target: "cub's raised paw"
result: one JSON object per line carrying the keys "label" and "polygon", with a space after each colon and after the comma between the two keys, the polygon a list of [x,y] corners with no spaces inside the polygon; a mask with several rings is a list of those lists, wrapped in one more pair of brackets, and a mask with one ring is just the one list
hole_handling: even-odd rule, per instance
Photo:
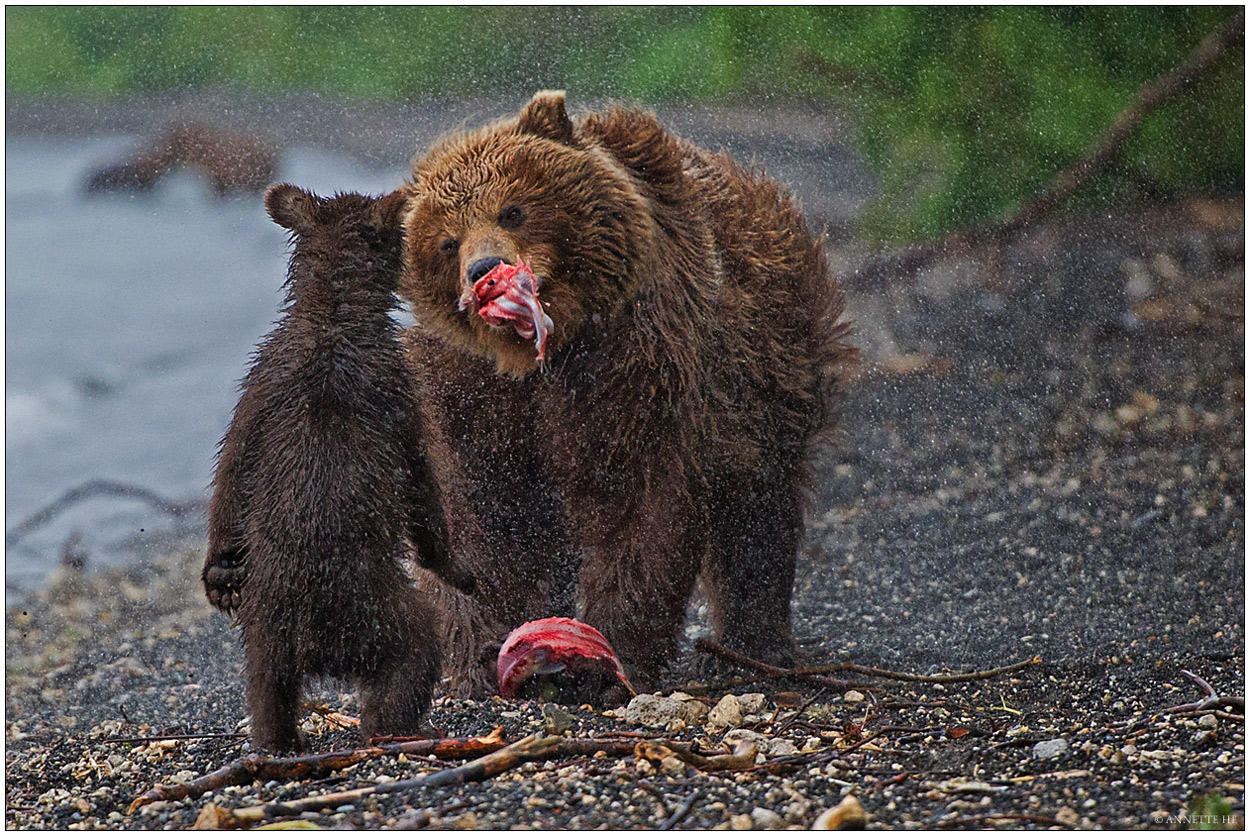
{"label": "cub's raised paw", "polygon": [[247,576],[247,564],[240,552],[232,550],[210,554],[205,564],[201,577],[209,603],[215,608],[229,615],[237,611],[242,601],[242,589]]}

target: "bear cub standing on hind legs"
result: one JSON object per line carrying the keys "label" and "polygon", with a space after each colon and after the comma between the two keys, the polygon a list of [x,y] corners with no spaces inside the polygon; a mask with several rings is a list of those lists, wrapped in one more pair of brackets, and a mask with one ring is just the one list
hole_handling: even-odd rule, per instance
{"label": "bear cub standing on hind legs", "polygon": [[698,580],[706,591],[718,640],[757,659],[785,663],[791,659],[790,599],[802,529],[803,484],[813,446],[832,425],[830,408],[856,351],[846,342],[842,292],[829,278],[822,250],[790,196],[773,180],[667,133],[653,114],[620,107],[570,120],[562,91],[536,94],[518,116],[442,141],[417,162],[405,190],[410,205],[405,224],[408,266],[400,292],[414,304],[413,359],[420,376],[431,454],[445,489],[452,535],[480,583],[473,598],[436,588],[447,616],[451,672],[460,694],[490,693],[494,649],[509,631],[532,618],[576,614],[607,636],[639,690],[649,690],[675,653],[689,597]]}
{"label": "bear cub standing on hind legs", "polygon": [[474,582],[452,562],[440,498],[421,449],[422,430],[397,325],[390,318],[400,271],[402,194],[373,199],[351,193],[323,199],[287,184],[269,189],[264,202],[273,220],[290,231],[294,245],[284,317],[259,348],[219,456],[209,516],[209,551],[202,576],[210,603],[228,612],[237,610],[245,653],[246,688],[256,746],[283,752],[299,748],[297,709],[303,679],[314,674],[357,679],[361,688],[361,735],[418,733],[444,659],[437,611],[399,563],[409,539],[421,564],[465,590]]}

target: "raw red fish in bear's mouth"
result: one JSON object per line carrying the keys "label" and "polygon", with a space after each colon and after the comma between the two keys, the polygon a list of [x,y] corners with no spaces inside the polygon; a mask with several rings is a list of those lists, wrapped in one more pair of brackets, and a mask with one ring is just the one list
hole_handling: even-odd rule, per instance
{"label": "raw red fish in bear's mouth", "polygon": [[517,334],[524,339],[535,339],[538,360],[545,360],[545,342],[554,324],[538,300],[537,282],[529,264],[523,261],[517,265],[499,263],[473,285],[472,293],[477,303],[477,314],[490,325],[512,324]]}

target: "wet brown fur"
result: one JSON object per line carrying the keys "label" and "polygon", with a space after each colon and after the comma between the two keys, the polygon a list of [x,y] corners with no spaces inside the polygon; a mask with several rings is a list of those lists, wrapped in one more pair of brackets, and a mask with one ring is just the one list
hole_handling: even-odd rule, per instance
{"label": "wet brown fur", "polygon": [[401,264],[400,214],[404,199],[397,193],[378,199],[349,194],[323,199],[284,184],[268,191],[265,204],[274,220],[291,231],[294,244],[284,318],[260,346],[219,456],[209,520],[209,552],[203,576],[210,601],[224,609],[237,608],[245,652],[246,688],[256,746],[273,750],[298,749],[297,706],[304,677],[322,675],[359,679],[362,691],[362,734],[415,734],[428,707],[443,659],[440,616],[427,595],[416,588],[400,564],[410,541],[421,564],[468,588],[473,582],[452,564],[441,500],[421,448],[423,432],[398,328],[390,317]]}
{"label": "wet brown fur", "polygon": [[[801,534],[803,479],[813,446],[831,426],[830,406],[855,351],[847,344],[841,291],[830,281],[821,249],[788,194],[772,180],[670,135],[651,114],[619,107],[573,121],[565,114],[563,93],[537,94],[518,117],[443,141],[416,164],[406,191],[408,267],[400,292],[413,302],[418,325],[411,341],[430,432],[430,450],[449,505],[453,541],[473,556],[480,594],[439,593],[448,619],[452,672],[465,693],[489,691],[492,678],[480,667],[509,630],[531,618],[577,614],[608,636],[639,688],[646,690],[675,651],[691,591],[702,580],[719,640],[756,658],[786,662],[791,656],[790,597]],[[533,343],[457,307],[470,282],[467,270],[482,258],[531,262],[553,329],[541,369]]]}

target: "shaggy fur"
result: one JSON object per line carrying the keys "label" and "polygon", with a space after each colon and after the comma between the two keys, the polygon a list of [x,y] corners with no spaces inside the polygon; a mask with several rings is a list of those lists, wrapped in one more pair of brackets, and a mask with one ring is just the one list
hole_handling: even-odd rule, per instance
{"label": "shaggy fur", "polygon": [[415,734],[428,707],[443,659],[439,614],[425,594],[417,589],[399,563],[410,540],[422,565],[469,589],[473,582],[452,563],[441,501],[420,445],[423,433],[398,329],[390,317],[401,265],[399,221],[404,198],[397,193],[378,199],[351,194],[322,199],[291,186],[275,186],[265,197],[270,217],[291,231],[294,244],[284,318],[260,346],[219,457],[210,512],[209,552],[203,577],[210,602],[226,610],[237,608],[245,651],[247,694],[256,746],[274,750],[298,749],[297,708],[303,678],[316,674],[359,679],[362,691],[362,734]]}
{"label": "shaggy fur", "polygon": [[[802,528],[802,485],[814,442],[831,426],[830,407],[855,350],[846,343],[842,293],[829,279],[823,253],[790,197],[772,180],[672,136],[650,113],[618,108],[570,121],[560,92],[538,93],[515,118],[445,140],[417,162],[405,190],[410,204],[405,224],[408,265],[400,293],[412,301],[418,322],[411,355],[419,369],[433,462],[445,488],[457,552],[469,552],[485,596],[439,592],[448,620],[452,673],[465,693],[488,691],[492,681],[480,667],[510,629],[533,617],[576,614],[608,636],[640,690],[646,690],[675,652],[689,596],[701,578],[719,640],[757,658],[785,662],[791,658],[790,597]],[[534,344],[508,327],[492,327],[457,302],[472,285],[470,267],[491,258],[532,263],[541,301],[554,323],[542,369],[536,364]]]}

